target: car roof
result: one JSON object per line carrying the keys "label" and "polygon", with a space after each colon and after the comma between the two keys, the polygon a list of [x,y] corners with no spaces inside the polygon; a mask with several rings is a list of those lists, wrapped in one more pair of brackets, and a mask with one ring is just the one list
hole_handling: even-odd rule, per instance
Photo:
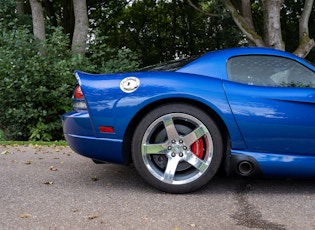
{"label": "car roof", "polygon": [[187,73],[201,75],[209,76],[217,78],[227,78],[226,69],[226,64],[229,59],[236,56],[253,55],[264,55],[279,56],[295,60],[302,63],[310,68],[314,70],[314,67],[306,62],[306,61],[294,55],[294,54],[283,51],[270,48],[258,47],[241,47],[237,48],[232,48],[220,50],[217,50],[209,52],[192,62],[177,70],[176,72]]}

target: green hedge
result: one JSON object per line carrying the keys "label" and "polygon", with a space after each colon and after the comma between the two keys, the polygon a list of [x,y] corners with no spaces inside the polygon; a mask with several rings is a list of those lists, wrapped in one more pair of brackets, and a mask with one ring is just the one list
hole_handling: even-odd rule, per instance
{"label": "green hedge", "polygon": [[3,31],[0,41],[0,77],[2,83],[0,87],[1,94],[0,99],[2,103],[0,109],[1,115],[0,120],[1,128],[8,139],[19,140],[55,140],[61,138],[60,130],[60,115],[71,108],[71,104],[70,99],[74,81],[72,74],[74,67],[79,64],[79,59],[72,57],[68,47],[68,42],[62,34],[60,30],[56,30],[47,40],[47,43],[43,45],[46,51],[45,57],[37,52],[37,44],[28,28],[16,28],[18,29],[7,31]]}
{"label": "green hedge", "polygon": [[[100,38],[90,43],[89,51],[87,57],[77,56],[73,56],[71,52],[68,36],[62,33],[62,28],[50,28],[51,33],[47,36],[47,40],[43,43],[39,43],[35,40],[29,27],[14,23],[9,27],[5,28],[0,35],[0,79],[2,83],[0,85],[0,99],[1,103],[0,110],[0,140],[16,140],[20,141],[31,140],[53,141],[63,139],[61,123],[61,115],[67,111],[71,110],[71,97],[75,81],[73,74],[75,69],[91,72],[114,72],[135,69],[138,65],[136,56],[127,49],[117,50],[103,49],[105,45],[99,46],[103,43],[99,41],[103,38]],[[39,54],[38,49],[39,44],[45,51],[45,55]],[[0,26],[4,23],[0,21]]]}

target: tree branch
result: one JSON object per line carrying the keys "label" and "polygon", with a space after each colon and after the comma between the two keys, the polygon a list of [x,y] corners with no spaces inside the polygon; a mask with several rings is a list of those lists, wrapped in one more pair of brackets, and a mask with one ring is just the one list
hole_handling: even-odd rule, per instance
{"label": "tree branch", "polygon": [[226,7],[230,12],[232,16],[234,21],[239,28],[247,37],[250,40],[257,46],[260,47],[264,47],[265,45],[265,44],[261,36],[257,34],[241,15],[238,12],[230,0],[224,0],[225,5]]}
{"label": "tree branch", "polygon": [[313,39],[312,40],[306,32],[302,37],[301,39],[300,37],[300,42],[298,47],[293,53],[298,56],[303,58],[306,57],[311,50],[315,45],[315,43]]}
{"label": "tree branch", "polygon": [[215,14],[207,12],[198,7],[193,3],[192,2],[191,0],[188,0],[189,5],[191,6],[196,10],[207,15],[211,17],[217,17],[221,16],[219,14]]}
{"label": "tree branch", "polygon": [[306,57],[311,50],[315,45],[315,44],[314,40],[309,37],[309,27],[308,29],[309,18],[311,13],[314,0],[305,0],[304,6],[303,8],[303,12],[299,21],[299,44],[298,48],[294,51],[294,54],[300,57]]}
{"label": "tree branch", "polygon": [[312,5],[313,7],[314,0],[305,0],[305,1],[302,14],[300,19],[299,22],[299,36],[301,40],[305,33],[309,34],[308,23],[309,23],[309,19],[312,9]]}

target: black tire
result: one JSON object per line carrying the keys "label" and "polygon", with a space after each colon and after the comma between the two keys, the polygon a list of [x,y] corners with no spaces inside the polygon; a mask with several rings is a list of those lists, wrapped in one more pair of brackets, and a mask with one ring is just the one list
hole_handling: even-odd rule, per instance
{"label": "black tire", "polygon": [[144,116],[138,125],[134,133],[132,141],[132,157],[135,166],[140,175],[151,185],[162,191],[170,193],[186,193],[194,191],[200,188],[210,181],[212,177],[216,174],[221,163],[223,153],[222,138],[219,130],[216,124],[210,116],[197,107],[182,103],[171,103],[160,106],[154,109]]}

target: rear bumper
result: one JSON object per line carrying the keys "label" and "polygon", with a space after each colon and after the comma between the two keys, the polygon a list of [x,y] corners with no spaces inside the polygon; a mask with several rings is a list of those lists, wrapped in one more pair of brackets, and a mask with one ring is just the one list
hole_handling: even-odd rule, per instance
{"label": "rear bumper", "polygon": [[94,129],[91,123],[90,118],[87,112],[73,112],[75,111],[64,114],[62,117],[62,122],[64,135],[67,142],[71,149],[77,153],[84,156],[92,159],[120,164],[124,164],[124,160],[122,152],[122,140],[118,139],[104,138],[96,137],[94,133]]}

